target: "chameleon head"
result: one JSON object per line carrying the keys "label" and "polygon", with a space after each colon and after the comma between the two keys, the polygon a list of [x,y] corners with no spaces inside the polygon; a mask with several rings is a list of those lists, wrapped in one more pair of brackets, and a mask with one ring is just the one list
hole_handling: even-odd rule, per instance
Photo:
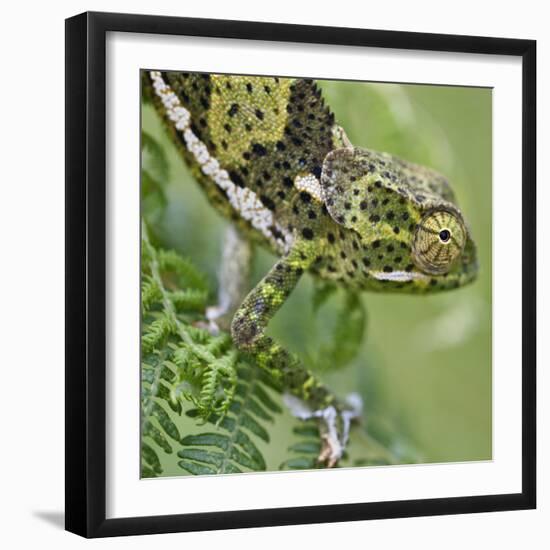
{"label": "chameleon head", "polygon": [[362,264],[362,280],[358,283],[367,289],[409,292],[428,292],[456,288],[472,281],[477,275],[476,248],[464,218],[456,203],[453,193],[446,179],[438,173],[391,156],[353,147],[345,147],[330,152],[323,163],[321,186],[326,207],[334,221],[359,236],[361,257],[354,259]]}

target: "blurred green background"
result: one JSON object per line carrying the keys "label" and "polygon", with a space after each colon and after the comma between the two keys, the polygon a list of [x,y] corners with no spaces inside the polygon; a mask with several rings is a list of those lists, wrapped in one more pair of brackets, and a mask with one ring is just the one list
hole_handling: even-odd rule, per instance
{"label": "blurred green background", "polygon": [[[476,282],[465,288],[432,296],[365,293],[362,298],[368,313],[368,325],[359,356],[344,369],[321,375],[341,394],[358,391],[364,399],[365,419],[350,441],[350,465],[359,464],[366,448],[372,456],[373,449],[382,457],[388,452],[398,462],[433,462],[483,460],[492,458],[491,298],[492,294],[491,233],[492,93],[490,89],[439,86],[320,81],[326,99],[354,145],[391,153],[442,172],[450,181],[478,246],[480,273]],[[167,204],[155,221],[155,233],[162,246],[175,249],[191,259],[206,273],[215,289],[225,221],[211,208],[166,134],[153,108],[144,104],[142,111],[142,129],[159,141],[167,154],[170,166],[170,178],[166,186]],[[339,292],[315,316],[311,308],[313,285],[310,277],[306,276],[270,326],[269,332],[305,357],[314,353],[328,327],[333,323],[343,296]],[[292,441],[291,428],[297,422],[284,412],[277,420],[270,433],[272,443],[261,446],[269,469],[276,469],[288,456],[287,447]],[[252,284],[259,280],[273,264],[274,258],[266,251],[256,253]],[[164,457],[164,475],[185,475],[175,462]],[[189,432],[197,428],[189,420]]]}

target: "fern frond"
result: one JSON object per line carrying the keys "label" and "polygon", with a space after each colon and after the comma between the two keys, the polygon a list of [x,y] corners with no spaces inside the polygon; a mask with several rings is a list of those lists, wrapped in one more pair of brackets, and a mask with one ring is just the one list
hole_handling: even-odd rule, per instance
{"label": "fern frond", "polygon": [[293,433],[301,439],[287,448],[289,452],[298,454],[302,456],[289,458],[279,466],[279,470],[296,470],[317,469],[322,468],[317,459],[321,449],[320,434],[317,425],[313,420],[306,422],[302,422],[293,428]]}
{"label": "fern frond", "polygon": [[[213,414],[207,420],[213,426],[215,430],[187,436],[180,441],[184,448],[177,452],[180,459],[179,466],[193,475],[199,475],[266,470],[266,464],[256,442],[258,440],[268,443],[270,439],[268,431],[264,427],[263,422],[274,422],[273,414],[282,411],[270,396],[262,380],[262,373],[256,368],[243,364],[238,367],[239,382],[227,413],[223,416]],[[201,410],[195,409],[187,412],[190,418],[201,418]]]}
{"label": "fern frond", "polygon": [[176,252],[172,250],[159,250],[157,254],[158,269],[162,273],[167,288],[184,288],[189,287],[205,291],[207,290],[207,285],[204,275],[200,273],[190,261],[182,257]]}
{"label": "fern frond", "polygon": [[[211,470],[228,472],[265,469],[265,461],[254,440],[255,436],[265,442],[269,441],[268,431],[261,423],[273,420],[273,413],[281,410],[269,394],[269,384],[261,382],[263,375],[241,361],[229,335],[224,333],[214,336],[200,326],[192,326],[192,322],[205,322],[204,312],[209,294],[205,277],[189,262],[172,251],[157,250],[149,241],[147,230],[144,224],[142,248],[142,461],[144,476],[160,475],[162,468],[162,455],[173,453],[175,443],[180,446],[179,465],[191,474],[207,473]],[[182,439],[178,419],[189,402],[194,408],[185,415],[203,424],[207,422],[213,425],[213,433],[190,435]],[[187,448],[192,444],[203,445],[207,448]]]}

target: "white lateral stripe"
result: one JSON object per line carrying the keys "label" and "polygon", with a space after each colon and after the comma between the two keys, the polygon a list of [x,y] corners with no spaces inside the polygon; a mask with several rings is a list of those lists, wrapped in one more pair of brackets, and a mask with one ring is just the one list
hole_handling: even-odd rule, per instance
{"label": "white lateral stripe", "polygon": [[[191,119],[189,111],[182,106],[177,96],[170,87],[164,81],[159,71],[150,71],[151,81],[156,94],[162,102],[166,110],[167,117],[173,122],[176,129],[183,134],[184,139],[187,149],[193,154],[203,173],[209,177],[221,188],[225,191],[232,207],[255,228],[262,232],[267,238],[285,251],[289,249],[292,239],[292,235],[286,231],[274,220],[272,212],[265,207],[252,190],[237,186],[230,178],[226,170],[221,168],[217,159],[211,156],[206,146],[194,133],[190,127]],[[278,239],[273,236],[271,229],[275,227],[284,237]]]}
{"label": "white lateral stripe", "polygon": [[425,275],[421,273],[416,272],[396,271],[389,272],[389,273],[381,271],[376,271],[368,273],[378,280],[394,281],[399,282],[404,282],[414,280],[427,280],[430,278]]}

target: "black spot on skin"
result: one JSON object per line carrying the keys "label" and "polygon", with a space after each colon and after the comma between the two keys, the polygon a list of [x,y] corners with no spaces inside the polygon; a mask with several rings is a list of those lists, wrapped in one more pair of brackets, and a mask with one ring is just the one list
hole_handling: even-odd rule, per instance
{"label": "black spot on skin", "polygon": [[311,195],[305,191],[301,191],[300,193],[300,197],[303,202],[306,203],[310,203],[311,201]]}
{"label": "black spot on skin", "polygon": [[267,149],[262,145],[258,143],[253,143],[252,146],[252,151],[259,156],[265,156],[267,153]]}
{"label": "black spot on skin", "polygon": [[206,110],[208,110],[210,106],[208,101],[207,98],[203,97],[202,96],[200,100],[202,107]]}
{"label": "black spot on skin", "polygon": [[319,165],[315,166],[314,166],[312,170],[313,175],[317,178],[320,178],[322,170],[321,166],[317,166]]}
{"label": "black spot on skin", "polygon": [[246,88],[248,92],[248,93],[252,93],[253,89],[252,85],[250,82],[246,84]]}
{"label": "black spot on skin", "polygon": [[306,227],[302,229],[302,235],[305,239],[310,240],[312,240],[314,236],[312,229]]}
{"label": "black spot on skin", "polygon": [[346,210],[350,210],[351,208],[351,203],[347,202],[344,203],[344,207]]}
{"label": "black spot on skin", "polygon": [[365,210],[367,207],[367,202],[365,201],[361,201],[359,206],[361,210]]}
{"label": "black spot on skin", "polygon": [[389,220],[393,220],[395,215],[394,215],[393,211],[389,211],[386,215],[386,218]]}
{"label": "black spot on skin", "polygon": [[373,192],[374,189],[372,185],[369,185],[367,189],[369,193],[370,192]]}
{"label": "black spot on skin", "polygon": [[369,219],[370,221],[375,222],[375,223],[380,221],[380,216],[375,214],[374,214],[369,217]]}
{"label": "black spot on skin", "polygon": [[283,240],[284,238],[284,236],[276,227],[272,226],[269,229],[273,236],[278,240]]}
{"label": "black spot on skin", "polygon": [[394,251],[394,246],[390,244],[390,245],[387,246],[387,252],[391,253],[392,252]]}
{"label": "black spot on skin", "polygon": [[340,224],[343,225],[345,222],[345,217],[341,215],[340,215],[336,217],[336,221]]}
{"label": "black spot on skin", "polygon": [[387,265],[383,267],[383,271],[387,273],[389,273],[393,271],[393,268],[390,266]]}
{"label": "black spot on skin", "polygon": [[299,277],[300,276],[302,275],[304,270],[302,269],[304,268],[299,267],[296,269],[296,273]]}
{"label": "black spot on skin", "polygon": [[296,146],[301,146],[302,144],[302,140],[298,139],[300,138],[292,137],[291,142]]}
{"label": "black spot on skin", "polygon": [[396,260],[394,260],[396,264],[398,264],[402,261],[402,257],[399,256],[394,259]]}
{"label": "black spot on skin", "polygon": [[335,241],[335,237],[333,233],[329,232],[327,235],[327,240],[328,238],[329,243],[333,244]]}
{"label": "black spot on skin", "polygon": [[357,218],[354,214],[351,218],[351,222],[354,223],[357,221]]}
{"label": "black spot on skin", "polygon": [[373,199],[371,202],[371,203],[373,207],[377,207],[378,205],[378,199]]}
{"label": "black spot on skin", "polygon": [[359,250],[359,246],[357,242],[358,241],[353,241],[352,245],[355,251]]}
{"label": "black spot on skin", "polygon": [[251,156],[251,154],[247,151],[245,151],[242,155],[242,157],[246,160],[250,160]]}
{"label": "black spot on skin", "polygon": [[429,285],[430,284],[432,286],[438,285],[437,284],[437,280],[435,279],[430,279]]}
{"label": "black spot on skin", "polygon": [[371,264],[371,262],[368,257],[364,257],[362,260],[363,264],[367,267],[369,267]]}
{"label": "black spot on skin", "polygon": [[255,111],[255,115],[259,120],[263,120],[264,118],[264,114],[260,109],[256,109]]}
{"label": "black spot on skin", "polygon": [[241,187],[245,187],[245,183],[241,176],[235,171],[231,171],[230,170],[229,175],[231,179],[237,186]]}
{"label": "black spot on skin", "polygon": [[227,112],[227,114],[231,117],[235,116],[238,112],[239,110],[239,106],[237,103],[233,103]]}
{"label": "black spot on skin", "polygon": [[286,196],[284,192],[283,191],[279,191],[278,190],[277,195],[281,200],[284,200]]}
{"label": "black spot on skin", "polygon": [[375,183],[375,187],[380,188],[382,187],[382,182],[380,181],[376,181]]}
{"label": "black spot on skin", "polygon": [[379,260],[381,260],[385,257],[384,256],[383,254],[379,254],[378,257]]}
{"label": "black spot on skin", "polygon": [[396,225],[393,229],[393,231],[395,234],[399,234],[400,232],[400,228],[397,226]]}
{"label": "black spot on skin", "polygon": [[286,187],[290,188],[293,186],[293,182],[291,178],[287,176],[286,175],[283,179],[283,185]]}
{"label": "black spot on skin", "polygon": [[228,145],[226,141],[224,140],[222,140],[221,143],[223,149],[226,150],[228,149]]}
{"label": "black spot on skin", "polygon": [[389,203],[389,199],[387,198],[382,201],[382,205],[385,206]]}
{"label": "black spot on skin", "polygon": [[373,240],[372,247],[375,248],[379,248],[381,243],[380,244],[380,240],[375,240],[374,242]]}
{"label": "black spot on skin", "polygon": [[404,212],[401,217],[405,221],[409,219],[409,214],[408,212]]}
{"label": "black spot on skin", "polygon": [[299,210],[296,204],[294,204],[292,208],[293,213],[296,215],[298,215],[299,214]]}
{"label": "black spot on skin", "polygon": [[316,215],[315,211],[311,210],[309,210],[308,213],[308,218],[311,219],[316,219],[317,216]]}
{"label": "black spot on skin", "polygon": [[281,141],[277,141],[276,146],[277,150],[280,151],[284,151],[286,148],[285,144]]}
{"label": "black spot on skin", "polygon": [[408,264],[405,269],[405,271],[410,272],[413,270],[414,266],[413,264]]}
{"label": "black spot on skin", "polygon": [[268,94],[272,93],[271,92],[271,90],[269,86],[265,85],[264,86],[264,91]]}
{"label": "black spot on skin", "polygon": [[276,206],[276,205],[273,200],[265,195],[260,195],[260,200],[264,206],[270,210],[275,210]]}
{"label": "black spot on skin", "polygon": [[245,123],[245,127],[246,131],[251,132],[253,128],[251,124],[247,123]]}
{"label": "black spot on skin", "polygon": [[224,128],[227,133],[231,133],[232,129],[230,125],[226,123],[225,125],[224,123]]}

